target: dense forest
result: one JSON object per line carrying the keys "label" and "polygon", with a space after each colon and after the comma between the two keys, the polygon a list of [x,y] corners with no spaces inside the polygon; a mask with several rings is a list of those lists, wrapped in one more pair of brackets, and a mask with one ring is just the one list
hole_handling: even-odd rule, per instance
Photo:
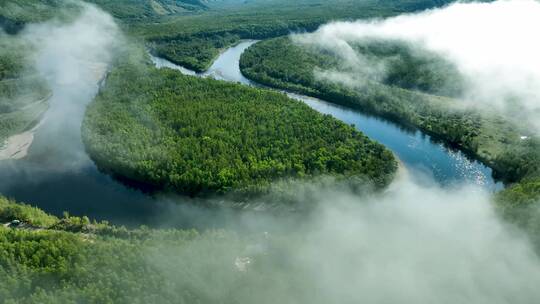
{"label": "dense forest", "polygon": [[340,176],[363,176],[378,186],[384,186],[391,180],[396,167],[393,155],[380,144],[375,143],[349,126],[338,121],[330,116],[319,114],[301,102],[290,99],[283,94],[210,79],[201,79],[184,75],[172,70],[159,70],[141,63],[123,60],[110,73],[104,86],[93,103],[89,106],[83,125],[83,137],[89,153],[101,168],[135,181],[188,194],[222,193],[240,189],[244,192],[257,191],[266,187],[273,181],[286,178],[307,178],[326,174]]}
{"label": "dense forest", "polygon": [[[250,240],[238,238],[234,233],[221,231],[198,232],[191,230],[151,230],[147,228],[132,230],[103,223],[90,222],[86,217],[79,218],[66,215],[59,219],[33,207],[0,198],[0,275],[2,279],[0,286],[0,302],[7,303],[164,303],[232,303],[240,297],[249,297],[249,288],[239,289],[236,295],[227,294],[231,288],[244,286],[248,281],[247,273],[239,271],[235,266],[235,259],[243,254]],[[14,218],[21,222],[6,226]]]}

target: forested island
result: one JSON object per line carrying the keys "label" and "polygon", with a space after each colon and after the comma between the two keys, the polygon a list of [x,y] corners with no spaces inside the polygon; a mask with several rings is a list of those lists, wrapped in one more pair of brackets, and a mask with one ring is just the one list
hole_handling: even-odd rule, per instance
{"label": "forested island", "polygon": [[160,189],[171,190],[190,195],[231,192],[231,190],[252,193],[262,191],[275,181],[286,179],[307,179],[322,175],[363,177],[378,187],[383,187],[391,181],[397,166],[392,153],[352,128],[329,116],[320,114],[299,101],[295,101],[282,94],[235,84],[183,75],[173,70],[159,70],[144,63],[144,58],[131,59],[118,64],[110,73],[105,85],[88,109],[83,125],[83,136],[88,152],[101,168],[128,179]]}

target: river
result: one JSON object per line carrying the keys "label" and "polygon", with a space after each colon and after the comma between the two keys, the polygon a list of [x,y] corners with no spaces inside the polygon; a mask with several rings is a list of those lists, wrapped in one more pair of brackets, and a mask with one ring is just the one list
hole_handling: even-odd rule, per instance
{"label": "river", "polygon": [[[85,152],[81,139],[80,128],[86,106],[97,92],[98,87],[95,82],[81,85],[55,84],[54,95],[50,101],[51,107],[35,134],[33,143],[25,159],[0,161],[0,193],[21,202],[28,202],[52,214],[61,215],[64,210],[73,215],[87,215],[91,218],[129,226],[149,225],[155,227],[173,227],[218,228],[237,221],[241,215],[230,210],[225,211],[221,208],[202,208],[191,198],[169,194],[150,195],[129,187],[99,171]],[[493,190],[503,187],[491,178],[491,169],[467,158],[462,153],[448,149],[419,132],[408,132],[391,123],[381,120],[316,99],[289,93],[292,98],[300,99],[316,110],[326,113],[355,126],[371,138],[385,145],[397,155],[407,168],[418,170],[432,176],[439,184],[448,185],[464,182],[472,182]],[[239,68],[239,59],[243,51],[256,41],[244,41],[222,53],[207,72],[198,74],[158,58],[152,58],[157,66],[175,68],[186,74],[210,77],[252,85],[257,85],[241,75]]]}

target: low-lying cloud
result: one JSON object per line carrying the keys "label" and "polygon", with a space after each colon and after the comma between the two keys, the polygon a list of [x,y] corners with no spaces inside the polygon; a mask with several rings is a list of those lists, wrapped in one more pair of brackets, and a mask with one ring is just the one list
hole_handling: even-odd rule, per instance
{"label": "low-lying cloud", "polygon": [[[15,35],[9,36],[31,50],[27,65],[46,79],[52,93],[49,103],[49,107],[35,132],[28,154],[24,159],[0,161],[0,193],[7,196],[13,196],[22,201],[37,204],[48,211],[60,214],[68,203],[73,206],[68,210],[76,214],[88,214],[109,202],[97,204],[105,198],[116,201],[124,193],[129,191],[120,186],[104,191],[102,185],[108,179],[102,177],[86,153],[81,138],[81,124],[87,106],[98,92],[100,80],[106,75],[107,70],[117,54],[116,49],[124,46],[124,38],[113,17],[95,6],[78,1],[66,1],[66,7],[57,12],[60,17],[43,22],[28,24]],[[134,203],[141,200],[142,195],[134,194],[125,199]]]}
{"label": "low-lying cloud", "polygon": [[[536,39],[537,31],[540,26],[540,2],[532,0],[500,0],[495,2],[481,3],[456,3],[446,7],[415,14],[408,14],[383,20],[347,22],[338,22],[327,24],[314,33],[293,36],[293,40],[300,44],[315,46],[330,51],[340,56],[349,67],[372,70],[374,64],[354,51],[350,44],[375,38],[406,41],[442,55],[456,64],[469,83],[463,99],[468,101],[468,105],[476,107],[494,106],[503,113],[508,111],[526,113],[531,123],[540,128],[540,124],[536,118],[540,110],[540,61],[537,56],[540,52],[540,41]],[[321,74],[319,70],[317,74],[328,80],[354,84],[356,80],[350,76],[340,78],[334,73]]]}
{"label": "low-lying cloud", "polygon": [[[465,185],[450,189],[433,184],[429,186],[417,184],[405,176],[398,179],[383,193],[361,195],[339,188],[313,191],[310,203],[315,210],[291,223],[286,216],[266,217],[254,223],[252,216],[238,222],[244,232],[252,226],[259,234],[251,234],[246,245],[240,248],[238,243],[206,249],[219,251],[219,257],[208,256],[206,262],[192,256],[198,245],[193,248],[150,248],[148,254],[148,263],[160,270],[170,284],[163,290],[168,294],[180,293],[187,288],[204,302],[243,303],[503,303],[533,303],[540,295],[537,284],[540,279],[540,261],[523,235],[498,219],[490,201],[490,194],[478,187]],[[266,225],[269,233],[263,233]]]}
{"label": "low-lying cloud", "polygon": [[331,195],[321,196],[321,201],[332,201],[333,206],[325,206],[307,234],[305,247],[295,253],[297,259],[310,264],[314,272],[308,277],[317,278],[319,288],[326,288],[329,303],[332,299],[342,303],[357,303],[361,301],[371,303],[506,303],[510,298],[517,303],[529,303],[540,295],[531,282],[540,280],[540,262],[524,238],[498,220],[487,193],[477,187],[464,185],[454,189],[444,189],[434,185],[430,187],[420,186],[408,179],[403,179],[395,182],[386,193],[361,199],[345,195]]}

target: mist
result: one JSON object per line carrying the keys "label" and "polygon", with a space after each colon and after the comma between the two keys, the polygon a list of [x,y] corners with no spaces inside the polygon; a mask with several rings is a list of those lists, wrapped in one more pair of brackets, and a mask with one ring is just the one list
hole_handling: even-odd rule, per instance
{"label": "mist", "polygon": [[[524,117],[539,130],[540,124],[537,118],[540,110],[540,62],[537,57],[540,52],[540,42],[535,38],[540,27],[540,2],[532,0],[500,0],[493,2],[483,3],[469,2],[465,3],[459,2],[446,7],[413,14],[406,14],[382,20],[347,22],[336,22],[325,25],[315,32],[310,34],[292,35],[293,41],[301,45],[320,48],[338,55],[347,67],[373,75],[384,72],[384,64],[370,61],[354,51],[352,43],[373,39],[386,39],[403,41],[439,54],[454,63],[466,79],[468,86],[460,100],[461,104],[480,109],[493,108],[504,114],[510,112],[508,119],[516,115],[521,115],[517,120],[522,123]],[[319,78],[352,86],[359,86],[359,80],[350,73],[336,73],[336,71],[314,71]]]}
{"label": "mist", "polygon": [[[522,233],[499,219],[490,201],[491,195],[479,187],[467,185],[445,188],[433,183],[420,185],[407,175],[402,175],[383,193],[360,194],[338,187],[312,191],[309,203],[315,209],[291,222],[291,216],[268,216],[258,223],[249,215],[238,222],[240,234],[221,245],[203,240],[195,242],[188,247],[154,246],[146,250],[148,264],[161,272],[169,283],[162,288],[165,294],[178,294],[187,289],[204,302],[241,303],[498,303],[534,303],[540,294],[536,285],[540,280],[540,261]],[[205,251],[203,261],[199,255]]]}
{"label": "mist", "polygon": [[[115,58],[127,44],[125,38],[112,16],[93,5],[78,1],[69,1],[70,6],[56,13],[61,17],[44,22],[28,24],[15,35],[10,36],[32,51],[26,64],[39,72],[45,79],[52,92],[52,97],[48,100],[49,106],[37,128],[33,131],[33,140],[29,147],[28,154],[24,159],[0,161],[0,193],[8,197],[14,197],[19,201],[34,204],[50,213],[60,216],[67,209],[74,215],[87,215],[98,220],[108,219],[113,221],[117,219],[119,224],[131,224],[131,218],[135,219],[137,214],[151,214],[151,197],[113,181],[111,177],[99,171],[94,163],[86,153],[81,137],[81,124],[87,106],[98,92],[100,84],[104,81],[109,68]],[[110,208],[112,204],[118,208]]]}
{"label": "mist", "polygon": [[[176,204],[178,199],[157,198],[163,203],[157,215],[163,223],[179,222],[179,217],[208,218],[208,222],[226,221],[239,235],[224,246],[217,246],[203,240],[195,243],[154,245],[144,249],[146,266],[156,268],[167,281],[160,289],[172,299],[187,291],[195,298],[211,303],[534,303],[540,296],[540,261],[525,235],[514,227],[500,220],[493,206],[491,194],[477,186],[463,184],[445,188],[416,172],[400,175],[384,192],[358,191],[342,186],[305,185],[291,194],[297,202],[311,207],[306,214],[238,214],[235,210],[205,209],[197,206]],[[450,58],[475,84],[465,100],[491,103],[504,111],[508,99],[497,96],[522,96],[524,108],[536,110],[540,68],[532,56],[540,51],[532,33],[540,26],[540,6],[536,1],[500,1],[488,4],[456,4],[440,10],[370,22],[334,23],[324,26],[318,32],[294,37],[295,41],[335,51],[351,66],[369,65],[372,78],[385,71],[382,63],[371,63],[351,52],[349,42],[374,37],[413,41]],[[51,172],[72,172],[95,167],[84,151],[80,136],[80,125],[86,105],[98,91],[99,84],[123,39],[113,18],[91,5],[83,5],[84,9],[74,21],[67,24],[57,21],[29,26],[18,35],[36,49],[35,66],[47,79],[54,94],[43,124],[37,132],[35,145],[27,164],[12,170],[26,170],[33,184],[53,179],[70,179],[72,175],[51,176]],[[119,204],[120,213],[147,211],[160,206],[154,201],[137,195],[126,205]],[[68,187],[61,189],[68,198],[72,195],[80,204],[93,203]],[[336,71],[317,71],[331,81],[344,82],[342,75]],[[1,190],[9,189],[10,174],[0,175],[3,183]],[[124,197],[120,190],[112,189],[109,198]],[[357,79],[347,78],[348,85],[358,85]],[[134,200],[146,205],[145,209],[138,210]],[[523,57],[516,52],[528,46]],[[515,36],[511,29],[526,31]],[[500,36],[483,35],[492,30]]]}

